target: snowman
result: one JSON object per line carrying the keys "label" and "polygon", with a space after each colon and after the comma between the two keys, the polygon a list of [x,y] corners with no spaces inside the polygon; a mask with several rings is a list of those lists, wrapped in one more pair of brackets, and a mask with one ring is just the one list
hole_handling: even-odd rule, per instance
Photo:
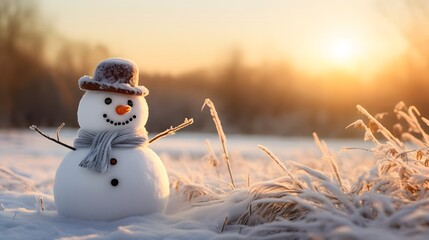
{"label": "snowman", "polygon": [[111,58],[99,63],[94,73],[94,77],[84,76],[78,80],[80,89],[86,91],[80,101],[77,114],[80,127],[78,137],[74,143],[75,150],[66,155],[56,172],[53,192],[56,206],[59,213],[66,216],[92,220],[113,220],[131,216],[135,216],[164,211],[169,197],[169,182],[165,168],[159,157],[148,147],[148,139],[145,127],[148,117],[148,106],[144,97],[148,94],[148,90],[142,86],[138,86],[138,68],[134,63],[128,60],[116,58]]}

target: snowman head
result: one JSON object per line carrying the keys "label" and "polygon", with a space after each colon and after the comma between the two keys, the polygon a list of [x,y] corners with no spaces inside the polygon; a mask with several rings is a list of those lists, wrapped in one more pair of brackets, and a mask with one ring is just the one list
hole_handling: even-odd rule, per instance
{"label": "snowman head", "polygon": [[144,97],[140,96],[113,93],[98,91],[87,91],[82,98],[79,104],[78,111],[78,122],[81,128],[92,131],[115,130],[119,130],[131,128],[143,128],[147,122],[148,116],[148,106]]}
{"label": "snowman head", "polygon": [[79,87],[87,92],[83,96],[79,104],[78,111],[78,122],[81,128],[92,131],[117,130],[132,128],[143,128],[147,121],[148,115],[148,107],[144,96],[148,95],[148,90],[142,86],[138,86],[138,69],[135,63],[128,60],[117,58],[110,58],[99,63],[94,73],[94,77],[84,76],[79,79]]}

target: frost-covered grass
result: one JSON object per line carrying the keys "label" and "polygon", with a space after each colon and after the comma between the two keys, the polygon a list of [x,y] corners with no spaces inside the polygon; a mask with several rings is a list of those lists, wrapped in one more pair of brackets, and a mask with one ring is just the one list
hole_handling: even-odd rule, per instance
{"label": "frost-covered grass", "polygon": [[[55,170],[68,150],[45,140],[33,132],[20,130],[0,132],[0,239],[51,239],[55,238],[90,239],[124,239],[129,238],[164,239],[320,239],[426,239],[429,234],[429,200],[427,200],[429,183],[429,136],[424,130],[429,121],[420,117],[416,108],[399,103],[393,111],[400,118],[394,128],[403,132],[395,136],[380,123],[382,115],[371,116],[363,107],[357,107],[364,117],[351,125],[363,129],[364,138],[369,141],[328,140],[328,145],[315,134],[312,141],[297,138],[289,139],[270,137],[229,136],[220,134],[225,146],[220,145],[218,136],[182,133],[160,140],[151,146],[159,153],[168,170],[172,193],[166,213],[127,218],[110,222],[95,222],[63,217],[56,212],[52,194],[52,187]],[[75,129],[64,129],[62,141],[71,143],[77,133]],[[226,152],[229,157],[229,166],[224,158]],[[339,152],[340,147],[347,147]]]}
{"label": "frost-covered grass", "polygon": [[429,223],[429,192],[429,136],[423,129],[421,123],[429,126],[429,120],[421,116],[414,106],[408,108],[401,102],[395,107],[394,112],[405,127],[399,123],[394,127],[401,131],[398,139],[378,121],[383,115],[372,116],[361,105],[356,107],[368,121],[358,120],[350,125],[364,129],[365,133],[365,140],[371,140],[374,144],[373,148],[369,149],[375,162],[372,167],[355,178],[343,179],[341,171],[337,163],[335,154],[330,151],[325,143],[314,134],[314,140],[322,154],[321,160],[331,169],[322,170],[294,161],[282,161],[266,147],[259,146],[277,165],[283,173],[281,177],[236,188],[232,190],[214,191],[206,187],[183,187],[180,194],[187,196],[189,201],[207,205],[223,202],[231,202],[245,208],[227,215],[221,230],[239,232],[247,237],[256,238],[289,238],[304,239],[313,237],[318,238],[363,239],[379,237],[384,238],[427,238]]}

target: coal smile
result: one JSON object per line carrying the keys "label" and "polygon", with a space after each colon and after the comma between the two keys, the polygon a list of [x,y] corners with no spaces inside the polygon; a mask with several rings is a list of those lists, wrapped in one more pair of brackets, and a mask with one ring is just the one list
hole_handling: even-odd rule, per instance
{"label": "coal smile", "polygon": [[135,118],[136,120],[136,115],[134,115],[125,121],[121,122],[117,122],[113,121],[108,118],[107,114],[103,114],[103,118],[107,119],[106,120],[106,122],[110,123],[110,124],[115,126],[126,125],[133,121]]}

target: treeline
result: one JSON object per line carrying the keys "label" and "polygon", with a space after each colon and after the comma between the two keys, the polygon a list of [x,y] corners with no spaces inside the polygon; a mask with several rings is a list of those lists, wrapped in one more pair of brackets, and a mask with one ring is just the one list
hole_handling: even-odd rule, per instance
{"label": "treeline", "polygon": [[[414,51],[402,56],[387,66],[372,81],[363,81],[344,72],[331,72],[322,76],[312,77],[293,69],[290,64],[279,64],[273,63],[250,66],[245,63],[245,57],[238,51],[232,52],[222,64],[210,69],[200,70],[178,75],[165,75],[141,73],[140,83],[149,88],[151,94],[147,97],[150,109],[148,128],[149,132],[158,132],[182,122],[185,117],[195,118],[195,124],[187,129],[191,131],[215,131],[208,111],[200,112],[205,98],[211,98],[216,105],[223,122],[225,131],[232,133],[293,135],[309,136],[314,130],[323,136],[347,136],[363,134],[359,131],[345,131],[344,127],[359,117],[355,108],[355,104],[362,104],[372,113],[390,111],[396,103],[402,100],[409,104],[416,105],[424,116],[429,116],[429,95],[425,93],[429,88],[429,53],[424,45],[415,44],[421,57],[416,59]],[[76,114],[78,103],[83,93],[77,86],[77,80],[84,74],[92,74],[97,63],[111,55],[104,46],[92,46],[85,43],[73,42],[55,34],[38,15],[36,6],[23,1],[3,0],[0,4],[0,128],[27,127],[32,124],[55,127],[63,122],[72,127],[77,127]],[[395,116],[389,116],[392,122]]]}
{"label": "treeline", "polygon": [[356,105],[361,104],[372,113],[391,112],[383,120],[388,126],[398,122],[392,111],[397,102],[403,101],[409,105],[415,105],[420,111],[423,116],[429,116],[429,95],[425,94],[425,89],[429,89],[429,76],[416,78],[412,72],[403,79],[397,76],[404,76],[404,64],[393,63],[380,73],[379,77],[369,82],[347,74],[343,72],[334,72],[318,77],[309,77],[297,72],[285,65],[246,66],[236,55],[232,55],[229,61],[215,71],[198,71],[178,76],[158,75],[144,75],[140,76],[152,93],[148,97],[151,116],[148,123],[151,130],[160,131],[171,125],[180,123],[184,117],[194,117],[197,123],[189,129],[197,131],[213,131],[214,127],[208,112],[200,112],[202,104],[207,97],[211,98],[216,105],[226,130],[230,133],[261,134],[270,134],[290,136],[295,135],[311,136],[314,131],[322,136],[331,137],[350,137],[363,135],[361,130],[345,130],[344,128],[361,116],[357,112]]}
{"label": "treeline", "polygon": [[[25,127],[33,123],[48,126],[54,126],[63,121],[70,122],[75,125],[76,106],[82,93],[75,87],[78,77],[87,72],[100,60],[108,56],[107,50],[100,46],[90,46],[84,43],[73,42],[63,38],[50,31],[50,26],[44,22],[38,12],[36,2],[15,0],[1,0],[0,6],[0,127]],[[50,52],[53,48],[52,43],[56,45],[55,52]]]}

